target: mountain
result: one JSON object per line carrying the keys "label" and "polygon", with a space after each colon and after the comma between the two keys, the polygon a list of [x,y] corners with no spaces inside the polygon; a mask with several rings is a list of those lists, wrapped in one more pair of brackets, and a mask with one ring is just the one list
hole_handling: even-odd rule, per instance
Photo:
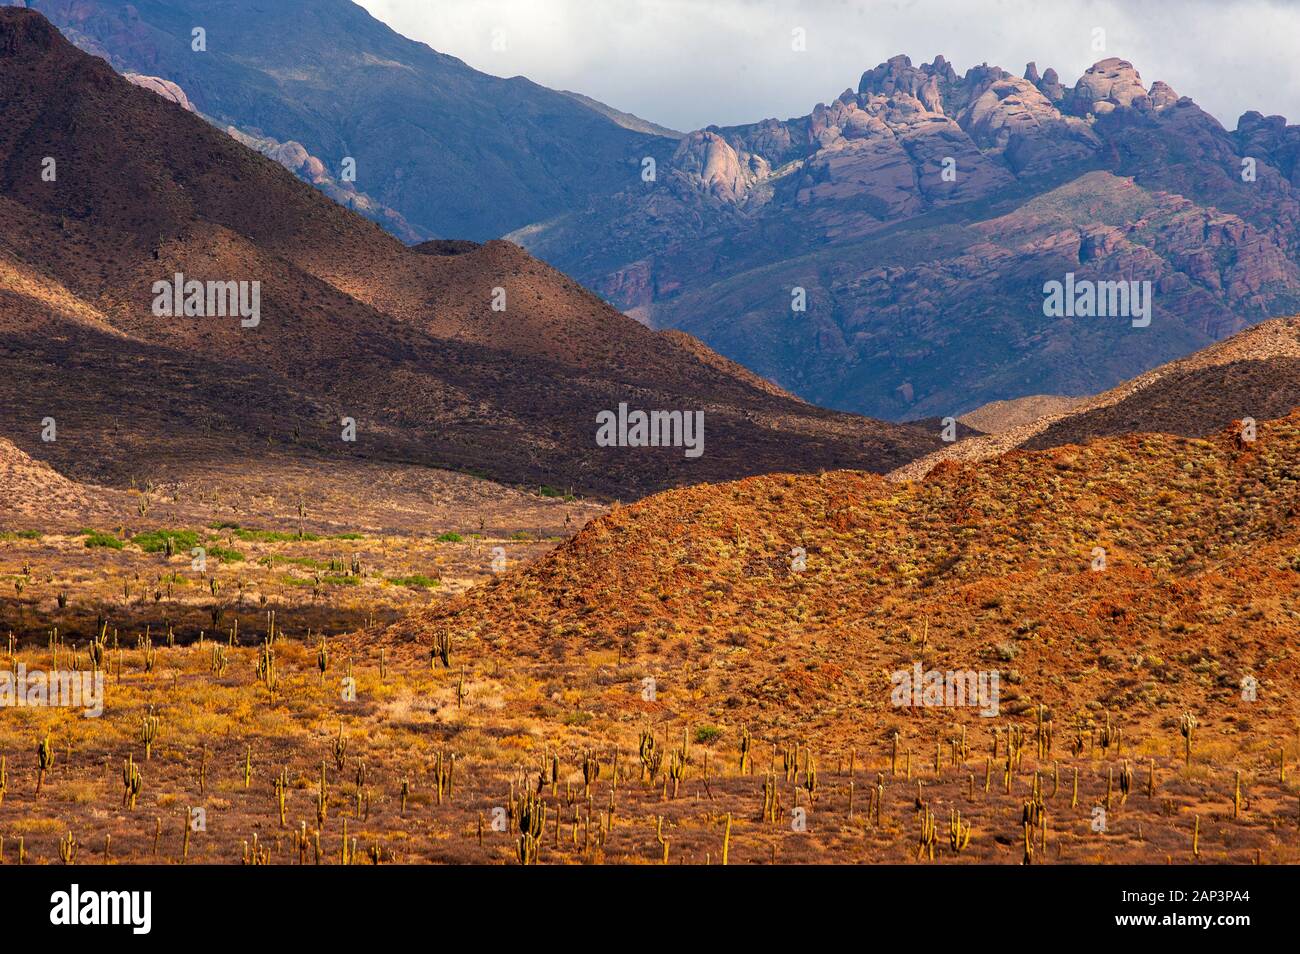
{"label": "mountain", "polygon": [[[609,496],[632,496],[671,485],[776,469],[807,470],[849,466],[886,471],[939,446],[934,434],[818,409],[785,395],[685,338],[650,331],[508,242],[442,243],[411,249],[172,101],[124,80],[105,63],[74,48],[39,13],[4,8],[0,13],[0,395],[0,430],[24,451],[69,476],[110,484],[181,470],[200,462],[292,448],[319,461],[358,457],[460,469],[512,483],[577,489]],[[597,416],[625,405],[634,410],[703,414],[700,457],[676,447],[598,446]],[[177,276],[198,284],[200,294],[166,302]],[[57,422],[57,440],[42,440],[44,419]]]}
{"label": "mountain", "polygon": [[[1300,127],[1250,111],[1230,130],[1160,80],[1148,84],[1131,63],[1111,56],[1067,86],[1055,70],[1028,64],[1021,76],[984,63],[960,73],[943,57],[917,65],[901,54],[863,73],[856,85],[801,117],[677,133],[578,95],[488,76],[398,35],[346,0],[266,4],[240,0],[210,10],[196,0],[35,0],[76,42],[124,70],[174,85],[206,116],[411,243],[430,235],[479,240],[506,236],[653,328],[683,330],[777,386],[815,404],[896,420],[957,417],[988,403],[1038,394],[1085,397],[1212,344],[1259,321],[1300,310]],[[1046,288],[1073,280],[1150,282],[1151,322],[1139,328],[1119,318],[1044,317]],[[206,23],[208,51],[190,51],[190,30]],[[339,181],[346,156],[358,159],[357,182]]]}
{"label": "mountain", "polygon": [[[474,70],[461,61],[400,36],[350,0],[232,0],[218,4],[192,0],[28,0],[78,45],[119,69],[176,83],[197,109],[218,124],[281,143],[294,143],[338,179],[345,159],[355,159],[355,189],[383,207],[395,209],[419,235],[486,240],[562,212],[589,195],[615,192],[639,176],[643,156],[670,154],[676,141],[613,110],[518,78],[502,79]],[[203,28],[206,50],[193,51],[193,29]]]}
{"label": "mountain", "polygon": [[1283,417],[1300,407],[1300,316],[1266,321],[1200,352],[1156,368],[1100,394],[1055,407],[1048,401],[1037,405],[1043,412],[1000,428],[993,423],[998,416],[996,407],[970,415],[966,423],[986,431],[906,465],[889,476],[896,479],[918,479],[944,461],[984,461],[1017,448],[1043,449],[1129,433],[1154,432],[1191,438],[1206,438],[1245,418],[1261,421]]}
{"label": "mountain", "polygon": [[[958,415],[990,402],[1039,393],[1086,396],[1264,320],[1299,308],[1300,127],[1248,112],[1233,132],[1159,81],[1146,88],[1134,66],[1115,57],[1096,64],[1071,88],[1030,64],[1022,78],[984,64],[959,75],[942,57],[917,67],[901,55],[863,74],[858,86],[801,118],[695,131],[684,137],[655,180],[515,233],[516,239],[654,327],[678,327],[785,388],[816,403],[897,419]],[[1144,328],[1119,318],[1044,317],[1045,288],[1072,273],[1083,281],[1150,281],[1153,320]],[[803,289],[807,311],[792,310],[794,290]]]}

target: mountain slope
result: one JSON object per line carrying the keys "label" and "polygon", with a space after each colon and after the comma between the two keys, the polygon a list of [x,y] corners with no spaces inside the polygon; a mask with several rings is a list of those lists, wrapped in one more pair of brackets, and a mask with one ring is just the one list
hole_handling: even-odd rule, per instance
{"label": "mountain slope", "polygon": [[[461,61],[400,36],[349,0],[232,0],[218,4],[194,0],[33,0],[28,5],[44,14],[80,46],[109,60],[117,69],[157,76],[179,85],[202,113],[255,134],[296,141],[337,175],[346,156],[356,159],[356,187],[432,235],[485,240],[563,211],[579,196],[614,190],[638,175],[641,156],[671,150],[672,141],[654,132],[634,131],[568,95],[541,87],[523,78],[502,79],[473,70]],[[206,52],[192,51],[192,29],[206,29]]]}
{"label": "mountain slope", "polygon": [[[387,630],[387,644],[420,646],[449,633],[459,653],[472,659],[577,660],[618,647],[622,661],[680,691],[682,660],[692,697],[715,700],[710,717],[766,730],[885,740],[888,722],[901,713],[943,732],[959,715],[954,709],[895,711],[888,674],[921,661],[926,670],[1002,672],[1002,715],[1016,715],[1046,704],[1059,729],[1116,710],[1127,724],[1161,731],[1184,710],[1196,711],[1213,733],[1228,731],[1243,674],[1252,674],[1279,714],[1294,700],[1296,661],[1277,646],[1294,627],[1293,608],[1300,593],[1300,414],[1261,424],[1258,442],[1242,447],[1228,431],[1205,440],[1132,434],[1050,451],[1013,454],[980,464],[948,464],[927,481],[899,486],[866,474],[774,475],[659,494],[598,519],[542,560]],[[1107,551],[1104,569],[1094,569],[1097,546]]]}
{"label": "mountain slope", "polygon": [[904,466],[889,476],[895,479],[919,479],[944,461],[983,461],[1016,448],[1042,449],[1134,432],[1155,432],[1188,437],[1206,437],[1245,417],[1260,421],[1285,416],[1300,406],[1300,316],[1266,321],[1202,351],[1154,369],[1105,392],[1001,430],[952,445]]}
{"label": "mountain slope", "polygon": [[[900,420],[961,414],[988,402],[1037,393],[1089,395],[1265,319],[1300,308],[1300,194],[1295,164],[1300,127],[1248,113],[1233,133],[1161,82],[1147,89],[1131,64],[1114,58],[1097,64],[1071,88],[1030,64],[1024,78],[984,65],[960,75],[943,58],[918,66],[897,56],[864,74],[857,88],[799,118],[698,131],[685,137],[656,179],[516,233],[515,238],[653,326],[682,328],[753,371],[814,402]],[[1069,274],[1091,281],[1150,281],[1153,321],[1140,329],[1119,318],[1044,318],[1044,286]],[[806,312],[791,310],[795,288],[806,294]],[[1252,159],[1253,179],[1242,176],[1246,156]]]}
{"label": "mountain slope", "polygon": [[[450,255],[422,255],[176,104],[130,83],[68,43],[37,13],[5,8],[0,14],[0,256],[6,270],[0,426],[21,448],[79,476],[121,480],[145,467],[183,466],[186,459],[296,442],[313,453],[357,455],[473,470],[510,482],[570,486],[613,496],[782,467],[815,469],[848,465],[887,470],[938,445],[929,434],[820,410],[781,395],[626,318],[562,275],[502,241]],[[596,446],[596,415],[624,403],[643,410],[700,411],[706,414],[706,453],[689,459],[680,448]],[[192,281],[259,283],[260,313],[253,327],[234,317],[158,314],[156,283],[169,286],[177,273]],[[60,420],[60,441],[40,443],[35,423],[48,415]],[[344,417],[356,420],[357,441],[342,441]],[[53,182],[41,177],[47,156],[55,161]]]}

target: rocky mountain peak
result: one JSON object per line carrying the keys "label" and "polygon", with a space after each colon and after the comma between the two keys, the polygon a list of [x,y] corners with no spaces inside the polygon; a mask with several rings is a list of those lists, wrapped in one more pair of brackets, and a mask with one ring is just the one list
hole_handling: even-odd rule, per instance
{"label": "rocky mountain peak", "polygon": [[1138,101],[1148,96],[1139,74],[1130,62],[1116,57],[1111,57],[1096,63],[1087,70],[1076,85],[1071,100],[1072,111],[1083,114],[1101,115],[1118,107],[1140,105]]}

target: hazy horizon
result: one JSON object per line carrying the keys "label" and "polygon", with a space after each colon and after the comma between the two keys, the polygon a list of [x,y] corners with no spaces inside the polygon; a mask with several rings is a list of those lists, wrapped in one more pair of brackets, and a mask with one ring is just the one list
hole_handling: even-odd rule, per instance
{"label": "hazy horizon", "polygon": [[[399,32],[495,76],[523,76],[551,88],[573,90],[655,122],[681,130],[806,115],[817,102],[828,102],[857,83],[862,73],[894,55],[906,54],[918,65],[942,53],[960,73],[985,61],[1021,76],[1028,61],[1057,70],[1063,83],[1072,85],[1090,64],[1113,55],[1133,62],[1146,86],[1161,79],[1233,129],[1242,113],[1252,109],[1300,122],[1300,67],[1288,46],[1300,30],[1300,4],[1278,0],[1161,0],[1135,5],[1103,0],[1064,0],[1048,10],[1022,0],[832,0],[823,3],[765,0],[444,0],[433,7],[422,0],[360,0],[362,6]],[[792,51],[792,30],[805,30],[806,52]],[[1095,28],[1105,30],[1105,51],[1093,50]]]}

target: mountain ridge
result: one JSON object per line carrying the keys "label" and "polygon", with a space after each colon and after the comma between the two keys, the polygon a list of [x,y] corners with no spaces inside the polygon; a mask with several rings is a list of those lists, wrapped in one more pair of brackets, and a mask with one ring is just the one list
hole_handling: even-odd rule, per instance
{"label": "mountain ridge", "polygon": [[[624,317],[567,277],[503,240],[460,249],[462,254],[433,255],[414,250],[184,108],[128,81],[67,42],[38,12],[0,8],[0,252],[5,340],[0,341],[0,425],[22,450],[77,478],[120,484],[148,469],[185,468],[187,457],[248,453],[262,445],[466,470],[516,484],[564,486],[607,497],[636,496],[657,487],[786,465],[816,469],[851,462],[884,471],[939,444],[932,434],[821,410],[775,392],[744,372]],[[644,408],[707,411],[709,452],[693,461],[672,448],[599,447],[595,442],[596,415],[625,401]],[[155,296],[178,275],[191,281],[257,285],[262,305],[256,321],[160,313]],[[58,441],[41,442],[37,423],[49,416],[60,422]],[[354,421],[356,441],[341,439],[344,419]],[[55,160],[53,181],[42,177],[47,158]]]}

